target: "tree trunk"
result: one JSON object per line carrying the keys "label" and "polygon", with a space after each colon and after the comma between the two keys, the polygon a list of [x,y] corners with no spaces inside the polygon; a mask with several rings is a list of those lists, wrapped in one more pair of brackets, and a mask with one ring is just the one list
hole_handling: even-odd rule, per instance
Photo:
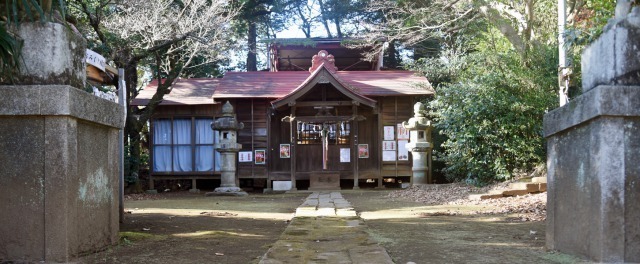
{"label": "tree trunk", "polygon": [[301,28],[306,37],[307,38],[311,38],[310,32],[311,34],[311,24],[309,20],[305,17],[300,7],[301,6],[296,6],[297,13],[299,14],[301,21],[302,19],[302,24]]}
{"label": "tree trunk", "polygon": [[255,22],[249,20],[248,25],[248,48],[249,48],[247,56],[247,61],[246,65],[247,71],[257,71],[257,44],[256,46],[257,40],[257,31]]}
{"label": "tree trunk", "polygon": [[328,25],[326,13],[327,11],[322,0],[318,0],[319,6],[320,6],[321,16],[321,22],[324,26],[327,33],[327,37],[330,38],[332,38],[333,37],[331,33],[330,29]]}
{"label": "tree trunk", "polygon": [[335,19],[334,17],[334,24],[336,25],[337,35],[338,38],[342,38],[343,36],[340,25],[340,19],[336,17]]}
{"label": "tree trunk", "polygon": [[386,63],[384,63],[385,67],[391,69],[398,69],[399,67],[399,62],[397,56],[396,42],[397,41],[393,40],[389,43],[387,50],[386,49],[387,57]]}

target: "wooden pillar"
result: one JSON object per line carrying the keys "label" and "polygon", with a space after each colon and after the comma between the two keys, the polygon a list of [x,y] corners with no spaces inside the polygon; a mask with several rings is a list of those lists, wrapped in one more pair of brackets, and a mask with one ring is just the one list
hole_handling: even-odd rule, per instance
{"label": "wooden pillar", "polygon": [[148,192],[151,191],[155,191],[153,176],[150,173],[149,178],[149,188]]}
{"label": "wooden pillar", "polygon": [[274,162],[270,156],[271,150],[273,148],[272,143],[271,137],[272,135],[271,126],[273,109],[269,108],[267,110],[267,118],[266,116],[267,124],[267,151],[265,151],[266,169],[266,178],[267,184],[266,188],[267,192],[272,190],[272,186],[270,174],[272,168],[272,164],[274,164]]}
{"label": "wooden pillar", "polygon": [[377,164],[378,168],[378,173],[377,188],[384,188],[383,183],[382,168],[383,164],[382,153],[382,148],[381,143],[384,132],[383,129],[383,113],[382,109],[383,105],[381,102],[378,106],[377,121],[378,119],[377,126],[378,135],[372,140],[374,140],[378,141],[376,143],[377,147],[375,150],[378,154],[378,160]]}
{"label": "wooden pillar", "polygon": [[198,193],[199,191],[197,187],[197,180],[194,178],[190,179],[192,180],[192,187],[189,191],[193,193]]}
{"label": "wooden pillar", "polygon": [[359,171],[358,164],[359,160],[358,153],[358,125],[359,121],[357,117],[358,115],[358,103],[354,101],[352,107],[353,117],[354,117],[352,126],[353,134],[352,139],[351,150],[353,158],[352,165],[353,163],[353,169],[354,185],[353,189],[359,189]]}
{"label": "wooden pillar", "polygon": [[297,141],[296,134],[294,130],[294,126],[295,127],[297,131],[297,127],[295,123],[295,117],[296,107],[294,104],[291,108],[290,131],[290,136],[291,140],[290,145],[290,151],[291,173],[291,191],[297,191],[296,180],[296,145]]}

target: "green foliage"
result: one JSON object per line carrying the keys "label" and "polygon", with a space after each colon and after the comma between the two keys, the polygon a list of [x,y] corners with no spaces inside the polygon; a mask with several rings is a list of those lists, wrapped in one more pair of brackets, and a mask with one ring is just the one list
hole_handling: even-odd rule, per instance
{"label": "green foliage", "polygon": [[[522,61],[522,57],[514,52],[503,52],[489,51],[473,53],[460,58],[446,60],[457,62],[452,65],[445,63],[427,66],[427,68],[441,68],[445,66],[452,66],[451,74],[445,77],[452,79],[452,83],[443,83],[437,87],[437,97],[430,104],[436,126],[447,138],[442,145],[444,151],[438,158],[445,161],[447,165],[445,172],[449,180],[464,180],[479,185],[494,181],[510,179],[515,171],[531,169],[535,165],[543,161],[545,156],[544,141],[542,134],[542,119],[545,112],[556,104],[557,96],[555,91],[556,63],[555,49],[551,47],[545,47],[532,51],[531,61]],[[459,65],[468,65],[464,69]]]}
{"label": "green foliage", "polygon": [[133,155],[134,147],[130,145],[125,145],[124,167],[125,171],[124,174],[124,179],[126,183],[130,185],[135,184],[139,181],[139,175],[137,170],[131,168],[142,168],[148,166],[149,160],[149,153],[145,151],[137,155]]}
{"label": "green foliage", "polygon": [[573,25],[568,26],[565,32],[566,41],[569,46],[580,51],[587,45],[597,39],[602,33],[604,27],[610,19],[614,16],[616,3],[615,1],[597,0],[589,0],[583,9],[575,15],[574,21]]}
{"label": "green foliage", "polygon": [[65,1],[63,0],[57,0],[55,4],[53,0],[42,0],[38,1],[34,0],[7,0],[0,4],[0,12],[5,12],[6,21],[7,25],[19,25],[20,22],[33,22],[38,21],[45,22],[54,21],[53,16],[55,11],[59,12],[61,18],[65,17],[66,10]]}
{"label": "green foliage", "polygon": [[14,74],[19,68],[19,61],[22,42],[6,29],[5,24],[0,23],[0,83],[10,82],[11,78]]}

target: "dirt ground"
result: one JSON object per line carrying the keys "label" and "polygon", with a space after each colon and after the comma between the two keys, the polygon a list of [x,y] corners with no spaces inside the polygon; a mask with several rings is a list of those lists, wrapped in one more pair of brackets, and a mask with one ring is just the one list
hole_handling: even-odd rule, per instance
{"label": "dirt ground", "polygon": [[[204,195],[181,192],[129,197],[125,203],[127,213],[125,222],[121,225],[120,244],[99,252],[83,256],[78,262],[85,263],[257,263],[259,259],[278,238],[288,224],[296,207],[302,203],[309,193],[278,194],[251,194],[246,197],[204,197]],[[546,252],[544,248],[545,222],[511,221],[513,215],[481,215],[477,211],[496,209],[486,205],[429,205],[409,199],[389,197],[391,190],[368,190],[343,190],[342,193],[368,225],[368,233],[385,248],[396,263],[573,263],[582,261],[561,253]]]}

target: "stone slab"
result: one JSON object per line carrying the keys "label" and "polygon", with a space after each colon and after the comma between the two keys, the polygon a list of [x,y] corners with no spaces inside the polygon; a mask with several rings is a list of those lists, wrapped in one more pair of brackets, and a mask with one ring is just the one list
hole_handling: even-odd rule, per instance
{"label": "stone slab", "polygon": [[531,193],[527,190],[507,190],[502,193],[504,197],[505,196],[516,196],[525,195]]}
{"label": "stone slab", "polygon": [[516,182],[518,183],[513,183],[509,185],[509,188],[512,189],[521,190],[525,190],[530,193],[539,192],[539,185],[538,183],[520,182]]}
{"label": "stone slab", "polygon": [[564,106],[551,111],[544,116],[544,126],[543,131],[545,137],[549,137],[555,134],[577,126],[595,118],[603,116],[633,117],[640,116],[640,86],[606,86],[602,85],[590,90],[577,97]]}
{"label": "stone slab", "polygon": [[20,86],[0,86],[0,116],[35,116],[39,115],[46,116],[70,116],[85,121],[99,124],[120,129],[124,127],[124,111],[121,106],[116,103],[94,96],[94,95],[67,85],[22,85]]}
{"label": "stone slab", "polygon": [[86,80],[86,63],[84,59],[86,50],[86,43],[82,36],[77,35],[64,25],[57,23],[23,22],[18,29],[18,35],[23,41],[23,46],[21,52],[20,67],[21,69],[16,78],[19,84],[63,84],[84,89]]}
{"label": "stone slab", "polygon": [[351,208],[349,209],[337,209],[336,212],[336,216],[343,217],[355,217],[357,216],[356,211],[355,211]]}
{"label": "stone slab", "polygon": [[497,194],[478,194],[470,195],[469,198],[471,200],[480,200],[493,199],[502,198],[505,196],[501,193]]}
{"label": "stone slab", "polygon": [[309,190],[340,190],[340,174],[338,173],[315,172],[310,175],[310,185]]}
{"label": "stone slab", "polygon": [[378,263],[382,264],[387,263],[394,263],[390,256],[388,254],[385,249],[377,245],[372,245],[370,246],[364,246],[356,247],[349,249],[349,254],[351,261],[351,263],[356,264],[361,264]]}
{"label": "stone slab", "polygon": [[539,188],[540,192],[546,192],[547,190],[547,183],[540,183]]}
{"label": "stone slab", "polygon": [[[366,232],[367,227],[363,220],[358,218],[355,211],[351,209],[338,209],[333,212],[334,217],[317,217],[321,216],[332,216],[318,210],[307,210],[303,207],[298,207],[294,218],[278,240],[258,262],[262,264],[281,263],[383,263],[393,263],[385,249],[377,244]],[[309,200],[327,196],[324,194],[314,193],[306,199]],[[349,201],[344,200],[345,205]],[[327,210],[334,208],[323,208]]]}
{"label": "stone slab", "polygon": [[276,191],[286,191],[291,190],[292,186],[292,185],[291,181],[273,181],[272,184],[273,190]]}
{"label": "stone slab", "polygon": [[640,37],[640,24],[638,20],[640,9],[637,9],[625,19],[614,21],[602,34],[599,38],[583,51],[581,63],[582,75],[582,85],[583,93],[600,85],[636,85],[640,83],[640,58],[639,60],[640,47],[637,41]]}
{"label": "stone slab", "polygon": [[534,183],[547,183],[547,177],[534,177],[530,180]]}

